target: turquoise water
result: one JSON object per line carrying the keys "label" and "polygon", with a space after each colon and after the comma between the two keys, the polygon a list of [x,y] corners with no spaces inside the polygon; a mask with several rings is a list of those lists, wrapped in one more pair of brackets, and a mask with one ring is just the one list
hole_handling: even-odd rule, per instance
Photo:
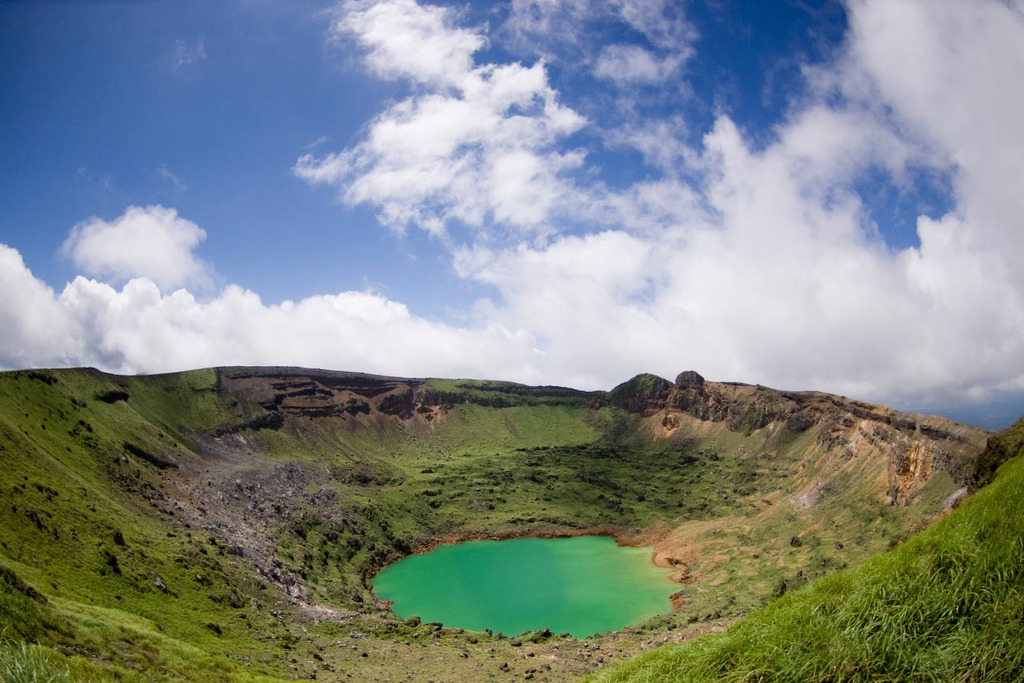
{"label": "turquoise water", "polygon": [[441,622],[447,627],[481,631],[487,629],[509,635],[545,629],[582,638],[637,623],[649,617],[672,611],[670,595],[679,588],[669,578],[671,571],[653,565],[650,548],[619,547],[611,537],[587,536],[568,538],[477,541],[441,546],[431,552],[407,557],[383,569],[371,580],[377,595],[381,600],[392,600],[392,612],[403,618],[417,615],[425,622]]}

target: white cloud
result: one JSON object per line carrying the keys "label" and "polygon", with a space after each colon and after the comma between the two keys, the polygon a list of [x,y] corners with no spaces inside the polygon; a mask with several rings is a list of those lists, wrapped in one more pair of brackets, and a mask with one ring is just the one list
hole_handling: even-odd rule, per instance
{"label": "white cloud", "polygon": [[459,87],[474,65],[472,55],[484,45],[485,41],[479,32],[455,27],[453,10],[431,5],[420,5],[414,0],[389,0],[382,2],[371,0],[354,0],[343,4],[338,17],[332,27],[333,34],[341,39],[354,35],[367,51],[366,60],[370,67],[381,77],[396,79],[408,78],[420,83],[444,86]]}
{"label": "white cloud", "polygon": [[[480,313],[509,327],[523,326],[543,341],[544,361],[567,377],[584,377],[596,367],[615,378],[650,369],[666,376],[691,366],[714,378],[734,378],[791,388],[816,388],[888,402],[962,401],[1000,390],[1024,390],[1024,279],[1015,257],[1024,251],[1024,200],[1012,180],[1022,176],[1024,133],[1012,113],[1024,109],[1024,95],[1012,85],[1024,78],[1024,57],[1010,46],[1024,44],[1022,13],[1002,3],[912,3],[858,2],[851,5],[853,29],[845,58],[814,77],[827,85],[777,127],[774,141],[758,147],[724,115],[695,150],[683,144],[685,126],[656,121],[620,132],[616,141],[640,149],[666,178],[639,183],[603,199],[620,217],[620,230],[529,246],[461,250],[455,261],[460,275],[494,286],[503,296],[482,306]],[[920,247],[895,251],[886,245],[856,189],[856,181],[870,168],[882,168],[898,183],[919,168],[954,169],[955,208],[948,216],[918,219]],[[677,179],[697,175],[696,195]]]}
{"label": "white cloud", "polygon": [[[478,105],[477,95],[426,95],[405,101],[375,120],[366,144],[311,166],[309,171],[350,179],[349,201],[378,201],[392,222],[458,219],[473,224],[543,221],[553,229],[546,240],[475,240],[456,248],[454,264],[458,275],[493,287],[499,296],[477,303],[477,321],[529,332],[543,353],[530,363],[547,381],[604,387],[641,370],[668,375],[691,366],[714,378],[738,379],[791,388],[813,387],[882,401],[953,401],[1024,386],[1024,274],[1013,258],[1024,251],[1024,200],[1013,181],[1024,176],[1024,135],[1015,113],[1024,109],[1024,94],[1015,86],[1024,76],[1024,23],[1020,10],[1003,3],[854,1],[850,4],[851,33],[836,63],[807,69],[808,89],[767,141],[751,142],[729,117],[720,115],[698,146],[689,146],[685,120],[638,120],[604,135],[610,143],[641,152],[656,175],[617,190],[562,182],[557,175],[533,182],[536,157],[471,145],[504,126],[502,109]],[[919,247],[899,250],[888,247],[857,188],[860,179],[879,168],[903,191],[922,168],[953,175],[955,208],[947,216],[918,218]],[[681,18],[659,25],[665,4],[620,2],[612,9],[646,37],[650,47],[609,45],[596,59],[597,74],[634,83],[665,76],[657,51],[677,44],[686,59],[695,34]],[[611,11],[591,3],[516,0],[508,30],[523,37],[579,28]],[[559,237],[554,204],[572,207],[578,221],[592,221],[603,232]],[[507,163],[499,181],[489,186],[467,181],[464,171],[498,168],[497,159]],[[532,193],[537,214],[500,214],[498,206],[520,206]],[[537,81],[522,91],[558,96],[536,73]],[[558,136],[538,137],[555,154],[563,142]],[[378,186],[387,167],[390,195]],[[587,34],[575,29],[569,43]]]}
{"label": "white cloud", "polygon": [[92,218],[73,227],[60,250],[87,274],[120,282],[136,277],[147,277],[165,290],[185,285],[208,286],[211,279],[211,268],[193,254],[193,250],[206,238],[206,233],[194,223],[178,216],[175,210],[156,205],[147,207],[129,207],[123,215],[110,222],[97,218]]}
{"label": "white cloud", "polygon": [[382,3],[346,3],[334,31],[351,36],[368,51],[367,60],[373,70],[389,77],[409,79],[425,92],[392,105],[371,123],[365,139],[349,149],[320,156],[302,155],[292,170],[309,183],[337,186],[345,203],[376,206],[382,222],[399,231],[412,225],[442,236],[453,221],[478,229],[497,225],[528,233],[545,232],[547,220],[556,209],[572,211],[561,202],[575,197],[566,175],[581,164],[580,154],[555,147],[585,124],[582,117],[560,104],[548,83],[544,63],[473,66],[472,56],[485,42],[479,33],[453,27],[451,11],[406,0],[390,0]]}
{"label": "white cloud", "polygon": [[609,4],[618,15],[635,30],[639,32],[653,45],[659,48],[672,51],[685,60],[693,54],[693,44],[699,36],[697,30],[686,18],[684,12],[684,4],[670,0],[617,0]]}
{"label": "white cloud", "polygon": [[27,271],[17,251],[0,244],[0,367],[87,365],[121,373],[172,371],[198,367],[239,364],[267,365],[288,364],[417,376],[484,376],[490,373],[541,380],[542,376],[531,366],[536,354],[531,334],[492,323],[460,329],[414,316],[404,305],[369,292],[346,292],[266,305],[256,293],[231,285],[210,301],[199,301],[184,289],[166,295],[148,278],[133,278],[120,289],[80,275],[58,295]]}
{"label": "white cloud", "polygon": [[[342,2],[331,30],[334,38],[350,40],[362,48],[368,68],[381,77],[409,81],[415,94],[387,108],[371,121],[362,140],[342,151],[303,154],[293,167],[294,174],[310,183],[335,187],[345,204],[374,206],[381,222],[400,233],[412,225],[447,239],[463,227],[492,237],[547,235],[558,222],[586,220],[603,227],[621,217],[623,198],[609,192],[591,176],[581,173],[587,153],[571,146],[571,136],[587,127],[588,120],[565,104],[549,82],[545,62],[478,63],[473,60],[486,44],[485,29],[458,27],[459,16],[454,10],[407,0]],[[625,86],[667,82],[692,54],[696,33],[673,2],[515,2],[504,32],[523,36],[543,33],[563,45],[586,37],[588,23],[609,19],[630,30],[648,45],[613,45],[594,57],[596,74]],[[595,131],[612,139],[623,138],[617,131]],[[622,100],[623,112],[636,104]]]}
{"label": "white cloud", "polygon": [[56,299],[53,290],[32,276],[16,249],[0,244],[0,366],[7,368],[42,366],[60,366],[73,364],[81,348],[72,332],[73,328]]}
{"label": "white cloud", "polygon": [[669,0],[512,0],[509,18],[501,30],[512,44],[524,53],[536,53],[549,60],[565,60],[589,65],[593,63],[596,49],[600,47],[598,25],[602,22],[611,21],[631,31],[657,51],[684,61],[693,55],[693,45],[699,36],[696,29],[685,17],[684,4]]}
{"label": "white cloud", "polygon": [[[98,258],[80,260],[86,272],[131,279],[120,289],[82,276],[58,295],[30,275],[15,250],[0,248],[0,362],[7,364],[90,364],[121,372],[169,370],[216,364],[296,364],[404,375],[473,376],[606,389],[642,370],[670,376],[690,367],[713,379],[746,381],[793,389],[817,389],[898,404],[963,401],[1001,390],[1024,391],[1023,195],[1018,192],[1024,134],[1014,113],[1022,110],[1024,19],[1015,6],[994,2],[856,0],[849,5],[851,30],[839,61],[808,72],[813,85],[766,139],[755,141],[725,115],[694,145],[684,120],[639,122],[609,139],[645,154],[651,176],[616,190],[574,182],[587,173],[585,153],[570,148],[566,139],[584,123],[550,85],[544,64],[474,64],[482,32],[458,28],[449,10],[396,3],[349,5],[339,21],[367,50],[378,73],[412,81],[416,94],[391,106],[370,123],[360,143],[331,155],[301,157],[294,171],[304,179],[336,186],[348,202],[370,204],[393,228],[416,224],[450,236],[456,275],[492,288],[495,296],[477,301],[468,324],[454,325],[425,320],[399,303],[368,292],[346,292],[272,305],[233,285],[208,302],[156,285],[160,264],[141,267],[141,255],[124,265],[109,241],[96,239]],[[899,250],[886,244],[857,188],[864,173],[880,168],[898,184],[923,169],[953,173],[953,207],[947,215],[917,218],[920,246]],[[203,231],[167,208],[132,209],[112,223],[95,220],[76,227],[67,250],[104,235],[134,235],[124,225],[158,224],[180,240],[160,250],[181,256],[166,279],[182,281]],[[427,44],[420,62],[398,53],[367,13],[384,6],[408,10],[400,33]],[[455,221],[489,232],[448,233]],[[589,3],[568,3],[563,12],[593,11]],[[504,237],[489,230],[495,223],[513,228]]]}
{"label": "white cloud", "polygon": [[[1024,193],[1020,192],[1019,179],[1024,177],[1024,156],[1019,153],[1024,140],[1019,113],[1024,110],[1024,91],[1019,86],[1024,75],[1024,6],[992,0],[964,3],[950,1],[902,3],[867,2],[859,0],[851,5],[853,37],[850,56],[856,68],[863,70],[905,126],[913,128],[956,168],[954,179],[958,211],[966,220],[962,227],[967,248],[1024,254],[1024,230],[1020,230],[1024,209]],[[1024,269],[1016,269],[1016,289],[1024,289]]]}
{"label": "white cloud", "polygon": [[674,74],[685,60],[685,55],[675,54],[660,58],[648,50],[638,45],[627,45],[617,44],[604,47],[598,57],[594,70],[597,77],[615,82],[620,85],[660,83]]}
{"label": "white cloud", "polygon": [[536,54],[550,60],[565,52],[570,47],[582,51],[580,43],[584,41],[584,26],[601,11],[594,0],[512,0],[509,17],[502,28],[508,39],[520,52]]}

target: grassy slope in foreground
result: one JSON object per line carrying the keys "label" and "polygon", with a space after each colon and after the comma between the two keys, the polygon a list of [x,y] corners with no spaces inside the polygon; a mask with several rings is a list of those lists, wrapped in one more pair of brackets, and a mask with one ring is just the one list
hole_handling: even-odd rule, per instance
{"label": "grassy slope in foreground", "polygon": [[[819,573],[858,563],[924,524],[967,480],[986,435],[819,395],[786,396],[764,388],[687,382],[677,392],[669,381],[641,375],[613,392],[629,409],[571,390],[477,381],[409,380],[286,368],[231,368],[149,377],[116,377],[89,370],[0,372],[0,680],[6,663],[54,661],[76,680],[246,680],[272,678],[474,680],[537,673],[538,680],[569,680],[662,641],[721,625]],[[688,576],[681,609],[630,630],[600,637],[600,656],[573,639],[513,639],[405,623],[378,605],[363,581],[364,573],[382,559],[433,539],[597,526],[666,533],[658,549]],[[890,505],[893,474],[911,479],[941,466],[920,488],[904,488],[904,505]],[[721,420],[710,421],[683,411],[706,408]],[[688,401],[668,405],[674,391]]]}
{"label": "grassy slope in foreground", "polygon": [[1002,435],[1002,440],[1018,454],[1000,469],[994,482],[961,505],[954,513],[890,552],[875,557],[857,569],[826,577],[802,590],[790,594],[744,619],[726,632],[648,653],[606,673],[601,681],[761,681],[776,680],[831,681],[837,680],[1020,681],[1024,675],[1024,515],[1024,418]]}
{"label": "grassy slope in foreground", "polygon": [[[162,499],[164,471],[124,449],[134,443],[138,451],[181,459],[192,458],[185,446],[141,415],[152,407],[176,422],[205,426],[202,420],[230,418],[216,409],[213,370],[141,380],[124,379],[133,396],[133,407],[120,397],[126,386],[91,370],[35,371],[0,374],[0,652],[0,680],[52,680],[47,676],[17,678],[10,672],[27,668],[69,670],[72,680],[151,680],[168,676],[197,680],[225,679],[239,674],[222,653],[255,650],[247,624],[260,631],[275,622],[265,611],[247,610],[245,623],[230,604],[232,590],[244,596],[257,595],[254,576],[208,534],[168,526],[145,500]],[[189,396],[187,401],[159,396],[167,389]],[[37,642],[49,648],[28,647],[23,641]],[[218,625],[219,635],[208,624]]]}

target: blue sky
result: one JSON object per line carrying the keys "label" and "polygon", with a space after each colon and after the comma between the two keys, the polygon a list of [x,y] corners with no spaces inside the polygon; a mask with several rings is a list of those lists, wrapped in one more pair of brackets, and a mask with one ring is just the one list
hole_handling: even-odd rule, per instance
{"label": "blue sky", "polygon": [[782,0],[755,4],[736,0],[514,0],[502,3],[240,0],[220,2],[7,2],[0,11],[0,367],[91,365],[117,372],[156,372],[222,364],[292,364],[413,376],[467,376],[606,389],[640,371],[673,375],[694,368],[710,379],[753,382],[789,389],[820,389],[999,427],[1024,412],[1024,277],[1014,258],[1022,251],[1024,112],[1024,8],[1020,2],[936,0]]}

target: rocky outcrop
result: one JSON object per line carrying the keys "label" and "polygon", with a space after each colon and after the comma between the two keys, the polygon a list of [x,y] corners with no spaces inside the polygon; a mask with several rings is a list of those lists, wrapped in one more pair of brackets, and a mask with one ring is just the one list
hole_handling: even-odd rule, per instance
{"label": "rocky outcrop", "polygon": [[988,439],[986,432],[939,417],[912,414],[824,393],[779,391],[758,385],[710,382],[693,370],[679,373],[674,383],[653,375],[640,375],[608,392],[609,402],[613,405],[649,417],[660,416],[659,424],[665,436],[672,436],[687,423],[720,423],[729,430],[749,435],[762,429],[776,434],[781,430],[796,435],[816,430],[816,447],[843,460],[875,458],[886,464],[887,491],[890,504],[903,505],[937,472],[947,472],[958,485],[965,488],[973,485],[978,477],[979,457],[985,450]]}
{"label": "rocky outcrop", "polygon": [[996,471],[1002,463],[1014,456],[1024,448],[1024,418],[1021,418],[1013,425],[1002,432],[992,435],[988,440],[985,450],[978,458],[975,465],[974,478],[976,485],[983,485],[989,483],[994,478]]}
{"label": "rocky outcrop", "polygon": [[414,410],[413,393],[425,380],[395,378],[365,374],[291,368],[223,368],[218,370],[218,387],[220,392],[234,400],[239,421],[221,428],[219,434],[262,429],[282,429],[301,421],[328,419],[345,421],[376,412],[408,419]]}
{"label": "rocky outcrop", "polygon": [[609,392],[607,398],[610,405],[636,413],[649,414],[662,410],[665,406],[673,387],[672,383],[660,377],[650,374],[640,374],[628,381],[619,385]]}
{"label": "rocky outcrop", "polygon": [[679,374],[674,383],[654,375],[642,374],[618,386],[608,393],[608,401],[611,405],[645,415],[651,415],[664,410],[686,413],[702,421],[725,422],[735,431],[752,431],[796,414],[800,407],[798,403],[780,392],[763,387],[739,384],[706,382],[696,371],[686,371]]}
{"label": "rocky outcrop", "polygon": [[405,421],[419,417],[428,421],[462,403],[471,403],[493,408],[502,408],[525,405],[568,405],[580,407],[601,406],[606,392],[585,392],[562,387],[548,386],[534,387],[507,382],[469,381],[445,382],[445,389],[438,389],[435,383],[422,379],[407,379],[357,373],[272,367],[268,368],[218,368],[218,391],[234,401],[238,420],[219,429],[219,435],[264,429],[286,429],[303,421],[329,419],[342,422],[382,415]]}
{"label": "rocky outcrop", "polygon": [[311,420],[360,421],[379,419],[430,421],[461,403],[474,403],[498,409],[518,405],[571,405],[598,408],[609,405],[655,421],[665,437],[672,437],[688,424],[713,423],[749,436],[760,430],[797,435],[813,432],[815,448],[845,460],[869,458],[886,463],[887,492],[891,504],[902,505],[936,472],[947,472],[962,488],[974,485],[980,468],[988,472],[1001,460],[994,456],[979,465],[979,455],[985,450],[988,433],[937,417],[911,414],[826,393],[781,391],[758,385],[706,381],[697,371],[682,371],[673,382],[652,374],[640,374],[607,392],[584,392],[558,387],[532,387],[504,382],[468,381],[440,384],[425,380],[292,368],[225,368],[218,370],[219,390],[234,400],[238,421],[218,430],[218,435],[264,429],[291,429]]}

